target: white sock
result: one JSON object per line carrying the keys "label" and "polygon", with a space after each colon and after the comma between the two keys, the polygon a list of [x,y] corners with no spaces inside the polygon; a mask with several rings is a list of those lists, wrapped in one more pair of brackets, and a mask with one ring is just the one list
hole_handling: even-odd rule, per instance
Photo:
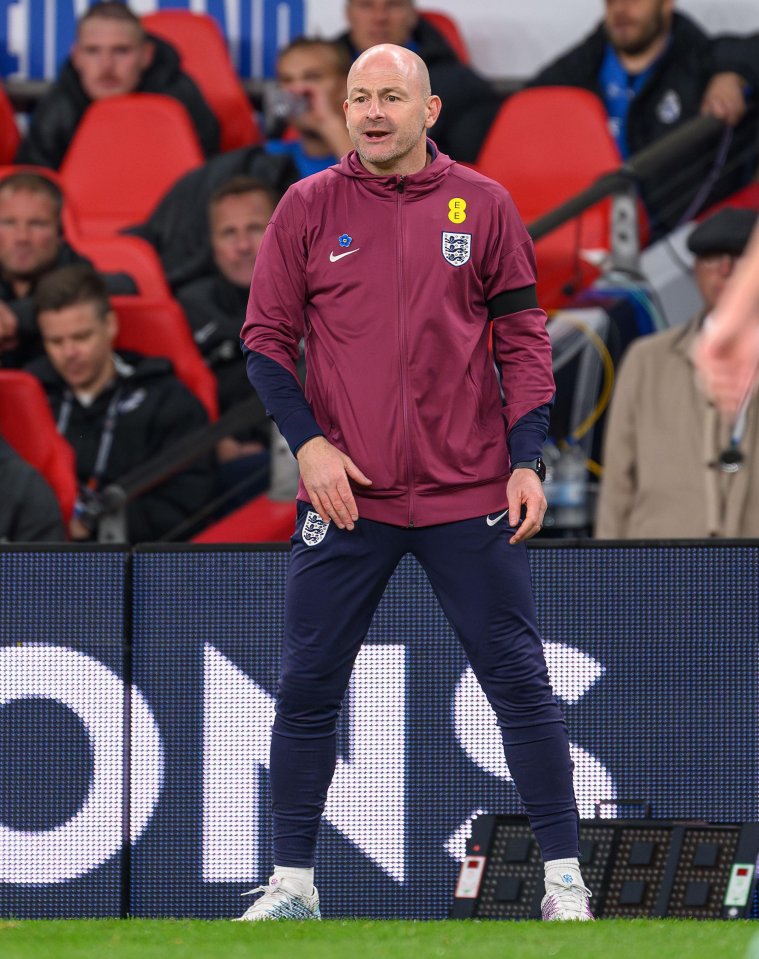
{"label": "white sock", "polygon": [[291,892],[302,895],[311,895],[314,887],[314,868],[285,867],[274,865],[274,876],[282,880],[286,880],[286,885]]}
{"label": "white sock", "polygon": [[563,877],[569,875],[573,884],[583,884],[578,858],[568,858],[545,861],[545,878],[547,882],[555,882],[561,885],[567,884]]}

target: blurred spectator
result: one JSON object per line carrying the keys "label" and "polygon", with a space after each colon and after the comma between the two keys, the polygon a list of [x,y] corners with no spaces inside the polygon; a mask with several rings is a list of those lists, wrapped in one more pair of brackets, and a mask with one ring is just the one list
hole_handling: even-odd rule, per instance
{"label": "blurred spectator", "polygon": [[[37,284],[44,275],[60,267],[77,263],[91,264],[68,244],[64,238],[62,222],[63,197],[57,185],[45,175],[22,171],[0,180],[0,367],[20,367],[43,352],[39,337],[32,297]],[[136,286],[128,275],[112,273],[104,276],[108,292],[122,294],[136,293]]]}
{"label": "blurred spectator", "polygon": [[527,86],[576,86],[595,92],[606,105],[611,131],[624,158],[639,151],[680,124],[702,112],[712,114],[732,124],[738,123],[746,111],[744,91],[746,80],[735,71],[741,66],[741,57],[726,48],[722,50],[693,20],[674,10],[675,0],[605,0],[605,18],[585,40],[539,72]]}
{"label": "blurred spectator", "polygon": [[[69,533],[73,539],[86,540],[96,534],[96,524],[90,520],[87,508],[94,494],[166,448],[182,436],[203,426],[209,420],[200,402],[175,377],[167,360],[112,351],[118,324],[101,277],[85,265],[73,265],[45,276],[33,295],[46,355],[29,368],[42,382],[60,433],[70,442],[75,451],[80,493]],[[213,495],[212,464],[204,457],[126,505],[128,541],[139,542],[155,540],[201,508]]]}
{"label": "blurred spectator", "polygon": [[280,52],[277,63],[277,89],[274,103],[270,105],[289,125],[290,130],[298,135],[268,141],[265,148],[272,153],[287,153],[292,157],[302,177],[318,172],[336,163],[339,158],[353,148],[348,135],[343,107],[346,95],[347,77],[352,60],[344,46],[320,39],[298,38]]}
{"label": "blurred spectator", "polygon": [[64,541],[66,537],[60,509],[54,493],[44,478],[14,451],[4,439],[0,437],[0,516],[0,543],[49,542]]}
{"label": "blurred spectator", "polygon": [[416,52],[425,62],[429,70],[432,92],[441,97],[444,105],[439,119],[430,132],[431,137],[442,151],[456,160],[474,163],[491,124],[501,105],[501,98],[488,82],[462,63],[444,37],[428,22],[418,15],[412,0],[347,0],[346,13],[349,30],[336,39],[349,51],[352,60],[374,44],[388,43],[404,46]]}
{"label": "blurred spectator", "polygon": [[701,328],[708,325],[738,258],[742,256],[757,218],[756,211],[724,208],[694,229],[687,243],[696,257],[694,275],[705,306],[687,325],[648,336],[632,344],[624,361],[612,400],[605,436],[604,463],[595,532],[601,538],[718,537],[759,537],[759,402],[755,396],[742,421],[727,424],[700,391],[693,361],[693,348]]}
{"label": "blurred spectator", "polygon": [[[240,345],[240,332],[245,316],[253,267],[264,232],[277,204],[277,195],[264,183],[240,174],[216,189],[209,202],[209,231],[215,272],[179,288],[176,293],[191,326],[195,340],[217,379],[220,411],[224,413],[236,404],[249,400],[253,395]],[[221,486],[226,490],[236,487],[248,476],[257,478],[253,485],[246,487],[235,501],[239,505],[268,486],[268,470],[270,426],[262,403],[260,409],[261,425],[221,440],[217,447],[217,456],[221,466]]]}
{"label": "blurred spectator", "polygon": [[10,175],[0,182],[0,366],[20,366],[41,351],[31,296],[40,278],[56,268],[75,263],[88,263],[66,243],[62,233],[61,216],[63,198],[59,188],[45,176],[26,171]]}
{"label": "blurred spectator", "polygon": [[196,130],[203,151],[208,156],[218,151],[220,134],[217,120],[193,80],[181,70],[179,56],[172,46],[161,39],[145,33],[138,17],[118,0],[104,0],[90,7],[78,21],[76,40],[56,82],[38,104],[32,117],[28,133],[18,150],[17,161],[58,168],[82,118],[92,102],[114,96],[135,93],[155,93],[170,96],[184,105]]}
{"label": "blurred spectator", "polygon": [[237,175],[249,176],[266,184],[280,197],[292,183],[299,179],[297,169],[290,155],[271,155],[261,145],[242,148],[213,157],[201,167],[190,171],[178,180],[162,199],[147,221],[126,231],[138,235],[152,244],[160,257],[166,276],[174,291],[195,279],[214,273],[216,269],[209,240],[208,203],[215,190]]}
{"label": "blurred spectator", "polygon": [[240,333],[247,305],[253,268],[263,234],[277,204],[277,196],[267,185],[250,177],[238,175],[216,189],[211,196],[208,207],[209,235],[214,267],[213,273],[178,287],[175,294],[186,314],[198,346],[218,380],[220,409],[223,413],[236,402],[248,399],[251,391],[240,347]]}

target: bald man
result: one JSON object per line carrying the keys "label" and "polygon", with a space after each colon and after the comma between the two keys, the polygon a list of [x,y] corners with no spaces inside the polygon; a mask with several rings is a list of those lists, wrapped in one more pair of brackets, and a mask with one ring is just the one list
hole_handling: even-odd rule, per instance
{"label": "bald man", "polygon": [[[592,919],[578,864],[578,821],[565,723],[550,687],[534,610],[525,542],[540,529],[546,506],[541,455],[554,389],[545,314],[536,304],[534,247],[505,189],[441,153],[426,135],[442,109],[422,60],[405,48],[387,44],[365,50],[351,68],[344,110],[353,150],[336,166],[291,186],[267,228],[258,256],[243,335],[250,378],[299,462],[301,479],[286,596],[286,616],[270,765],[273,808],[274,874],[242,919],[319,918],[319,898],[313,883],[316,835],[336,761],[335,728],[351,669],[389,579],[403,556],[411,552],[421,564],[497,715],[508,765],[546,862],[545,919]],[[306,340],[306,391],[301,390],[295,367],[301,337]],[[488,348],[492,336],[498,375]]]}

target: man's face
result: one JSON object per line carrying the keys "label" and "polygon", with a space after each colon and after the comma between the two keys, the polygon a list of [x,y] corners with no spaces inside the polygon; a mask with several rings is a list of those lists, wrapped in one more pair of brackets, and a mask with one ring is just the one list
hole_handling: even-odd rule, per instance
{"label": "man's face", "polygon": [[237,286],[246,288],[250,286],[253,267],[267,225],[274,211],[271,201],[267,194],[259,190],[249,193],[226,196],[213,205],[210,211],[211,242],[214,260],[219,270],[227,280]]}
{"label": "man's face", "polygon": [[112,348],[117,330],[116,316],[110,312],[104,318],[99,315],[97,306],[92,303],[82,303],[59,310],[41,311],[37,319],[44,346],[48,357],[54,368],[72,390],[85,392],[100,381],[112,362]]}
{"label": "man's face", "polygon": [[438,97],[425,98],[417,73],[410,65],[389,53],[373,52],[363,64],[358,60],[349,77],[348,98],[344,104],[349,135],[364,165],[374,173],[410,173],[406,160],[421,156],[421,167],[424,163],[426,130],[434,124],[439,111]]}
{"label": "man's face", "polygon": [[633,56],[646,52],[653,43],[667,34],[671,28],[674,0],[606,0],[605,25],[607,35],[613,47],[619,52]]}
{"label": "man's face", "polygon": [[370,47],[378,44],[389,43],[403,46],[408,43],[417,21],[417,16],[412,0],[348,0],[346,13],[351,41],[358,51],[362,52]]}
{"label": "man's face", "polygon": [[54,263],[59,253],[61,240],[55,202],[48,195],[23,189],[0,190],[0,269],[5,276],[12,279],[30,279],[42,273]]}
{"label": "man's face", "polygon": [[154,49],[150,42],[142,40],[138,32],[132,24],[95,16],[81,24],[77,40],[72,50],[72,60],[85,93],[94,101],[114,96],[132,93],[138,88],[143,74],[152,61]]}
{"label": "man's face", "polygon": [[715,253],[696,256],[694,267],[694,277],[708,313],[716,307],[721,296],[738,260],[735,256],[729,253]]}
{"label": "man's face", "polygon": [[[280,87],[297,96],[303,97],[311,103],[324,103],[337,114],[341,114],[346,88],[346,77],[339,67],[336,56],[328,47],[312,46],[301,48],[297,48],[282,55],[277,63],[277,77]],[[318,121],[312,108],[292,117],[292,124],[299,129],[312,129]]]}

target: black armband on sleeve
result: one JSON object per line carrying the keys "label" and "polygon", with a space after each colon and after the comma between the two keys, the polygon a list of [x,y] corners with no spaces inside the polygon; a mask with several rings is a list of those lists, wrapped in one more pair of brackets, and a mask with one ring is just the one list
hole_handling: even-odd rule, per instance
{"label": "black armband on sleeve", "polygon": [[489,315],[491,319],[529,309],[537,308],[538,304],[535,284],[524,287],[505,291],[492,298],[488,303]]}

